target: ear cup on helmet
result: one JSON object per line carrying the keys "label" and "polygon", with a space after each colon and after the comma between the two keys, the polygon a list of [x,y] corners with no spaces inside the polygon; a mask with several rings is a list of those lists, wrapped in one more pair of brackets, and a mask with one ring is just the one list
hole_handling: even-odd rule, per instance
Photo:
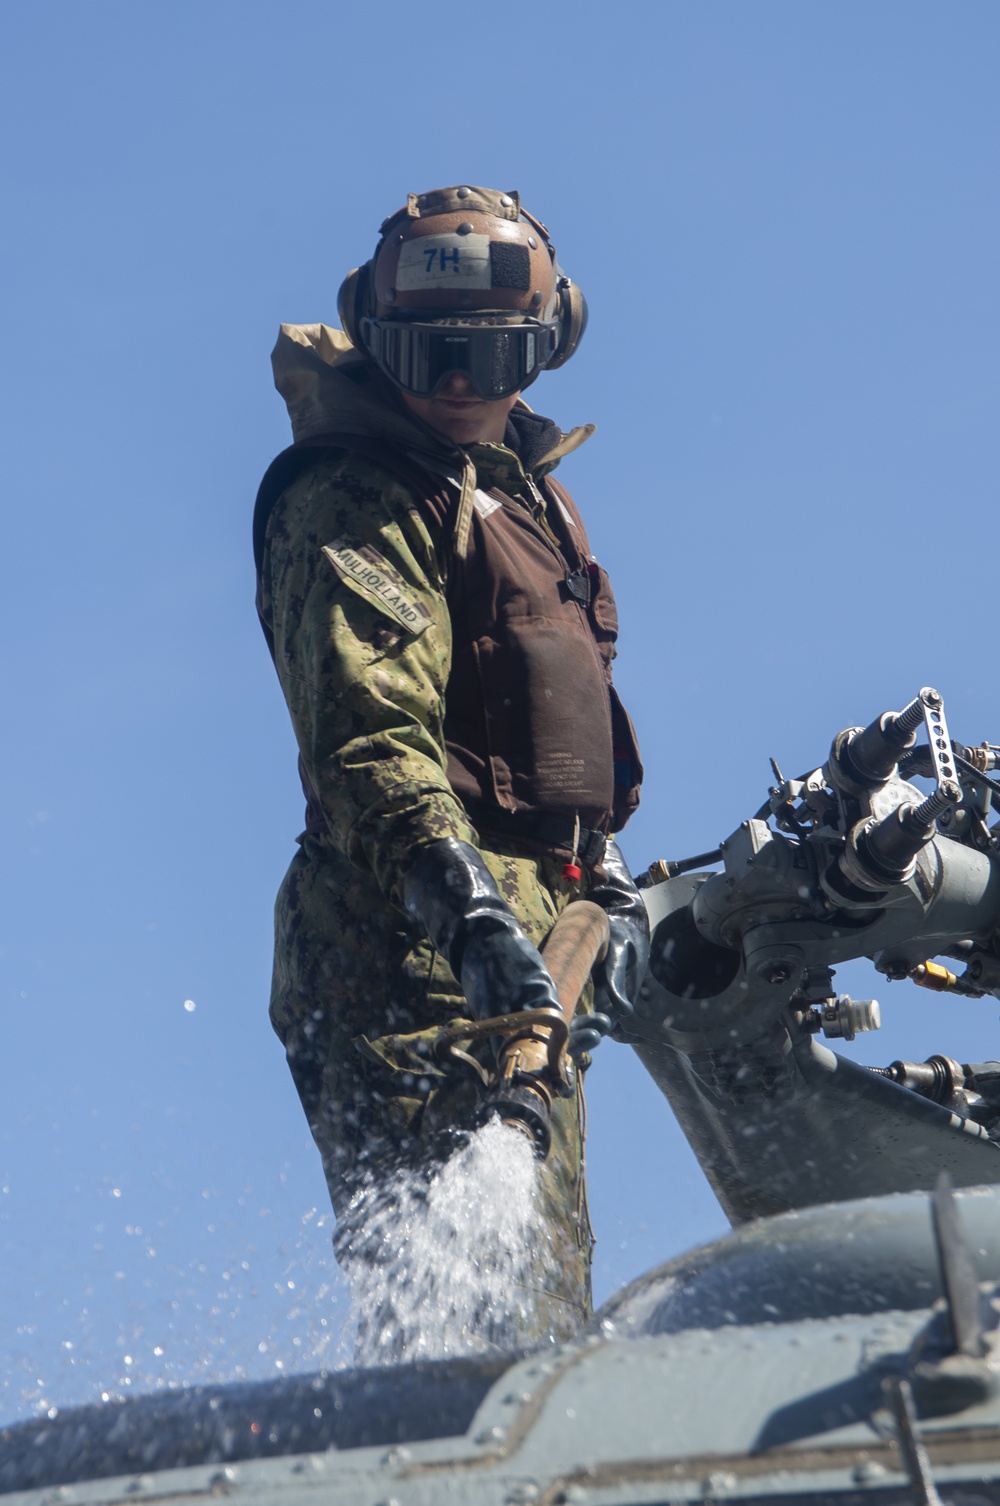
{"label": "ear cup on helmet", "polygon": [[348,273],[340,287],[337,300],[338,314],[342,327],[354,346],[359,349],[364,349],[360,331],[362,318],[369,310],[371,262],[369,262]]}
{"label": "ear cup on helmet", "polygon": [[554,370],[566,363],[575,352],[584,334],[588,318],[588,307],[582,292],[560,269],[557,284],[559,307],[560,340],[556,352],[547,362],[546,370]]}

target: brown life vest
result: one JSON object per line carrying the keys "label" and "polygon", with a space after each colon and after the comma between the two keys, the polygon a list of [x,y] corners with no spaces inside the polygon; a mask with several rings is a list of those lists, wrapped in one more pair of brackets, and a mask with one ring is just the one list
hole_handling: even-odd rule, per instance
{"label": "brown life vest", "polygon": [[[477,492],[469,544],[463,559],[452,554],[447,599],[452,622],[453,658],[445,699],[444,727],[449,782],[479,832],[507,836],[535,814],[550,814],[602,834],[620,830],[638,804],[642,771],[634,730],[610,679],[619,622],[608,576],[592,555],[580,515],[565,489],[549,477],[539,483],[554,539],[522,504],[495,490]],[[361,454],[379,464],[412,492],[425,516],[450,539],[458,507],[458,489],[399,451],[372,438],[337,433],[312,437],[282,452],[264,475],[254,513],[254,542],[261,607],[260,575],[268,517],[283,491],[316,459],[317,449]],[[325,828],[319,804],[305,779],[308,830]],[[564,846],[562,840],[530,844]]]}

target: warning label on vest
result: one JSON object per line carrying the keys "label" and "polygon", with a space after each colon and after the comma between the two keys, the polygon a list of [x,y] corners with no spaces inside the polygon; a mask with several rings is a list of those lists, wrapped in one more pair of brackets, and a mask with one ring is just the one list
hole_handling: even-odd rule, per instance
{"label": "warning label on vest", "polygon": [[421,633],[431,620],[430,614],[422,603],[414,600],[407,585],[399,574],[368,544],[353,546],[342,539],[324,547],[323,551],[342,580],[415,636]]}

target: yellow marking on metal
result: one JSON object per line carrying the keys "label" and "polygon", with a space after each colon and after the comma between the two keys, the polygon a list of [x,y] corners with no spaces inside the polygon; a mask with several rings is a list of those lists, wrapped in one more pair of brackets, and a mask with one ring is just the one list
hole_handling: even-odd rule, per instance
{"label": "yellow marking on metal", "polygon": [[956,987],[958,980],[956,975],[943,966],[932,961],[927,961],[912,968],[908,976],[919,986],[935,991],[943,992],[952,990]]}

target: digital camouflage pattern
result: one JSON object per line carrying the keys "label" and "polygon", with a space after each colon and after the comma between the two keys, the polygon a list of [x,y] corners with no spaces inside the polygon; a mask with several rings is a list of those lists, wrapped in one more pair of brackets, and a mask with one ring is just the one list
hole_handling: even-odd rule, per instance
{"label": "digital camouflage pattern", "polygon": [[[341,1253],[357,1233],[347,1216],[351,1199],[374,1174],[376,1180],[403,1165],[419,1170],[447,1156],[455,1147],[455,1133],[473,1124],[479,1095],[472,1075],[443,1079],[396,1071],[369,1058],[354,1044],[359,1036],[422,1031],[466,1013],[465,999],[448,966],[404,914],[385,904],[376,884],[325,842],[310,835],[292,864],[277,898],[273,1005],[275,1018],[321,1156],[338,1224],[336,1246]],[[553,1147],[541,1172],[542,1215],[550,1232],[553,1259],[544,1276],[544,1300],[536,1304],[541,1333],[567,1338],[589,1313],[591,1234],[586,1210],[580,1106],[575,1099],[556,1102],[552,1123]],[[561,864],[551,859],[480,846],[485,861],[530,940],[541,944],[559,913],[580,891],[561,877]],[[485,1064],[491,1059],[488,1044],[476,1053]],[[588,1007],[589,987],[580,1007]]]}
{"label": "digital camouflage pattern", "polygon": [[[309,780],[322,805],[329,830],[305,836],[278,895],[271,1012],[321,1154],[335,1212],[341,1253],[353,1234],[346,1217],[351,1198],[366,1181],[406,1164],[426,1166],[454,1149],[456,1133],[472,1124],[477,1100],[472,1080],[432,1081],[396,1071],[363,1055],[354,1038],[420,1031],[465,1013],[465,1001],[451,972],[401,907],[401,880],[418,847],[444,836],[477,845],[527,935],[538,945],[564,906],[586,890],[563,880],[561,862],[480,841],[447,781],[443,737],[444,697],[451,661],[451,626],[445,597],[450,541],[436,537],[408,491],[375,463],[360,456],[321,454],[278,500],[268,526],[262,574],[261,616],[273,632],[276,664]],[[590,1311],[590,1225],[586,1214],[580,1102],[558,1102],[553,1118],[553,1147],[542,1173],[543,1212],[556,1250],[539,1313],[539,1333],[567,1337]],[[537,509],[516,455],[500,445],[471,447],[480,487],[497,486]]]}
{"label": "digital camouflage pattern", "polygon": [[[471,827],[446,778],[443,742],[444,693],[451,657],[451,625],[444,594],[447,564],[409,492],[373,462],[357,457],[323,456],[278,500],[269,523],[262,576],[262,615],[274,634],[275,660],[306,772],[322,806],[333,845],[361,870],[373,871],[385,899],[401,904],[401,877],[416,848],[441,836],[475,841]],[[339,544],[374,551],[401,580],[409,601],[423,608],[420,632],[405,626],[374,596],[355,589],[324,551]]]}

